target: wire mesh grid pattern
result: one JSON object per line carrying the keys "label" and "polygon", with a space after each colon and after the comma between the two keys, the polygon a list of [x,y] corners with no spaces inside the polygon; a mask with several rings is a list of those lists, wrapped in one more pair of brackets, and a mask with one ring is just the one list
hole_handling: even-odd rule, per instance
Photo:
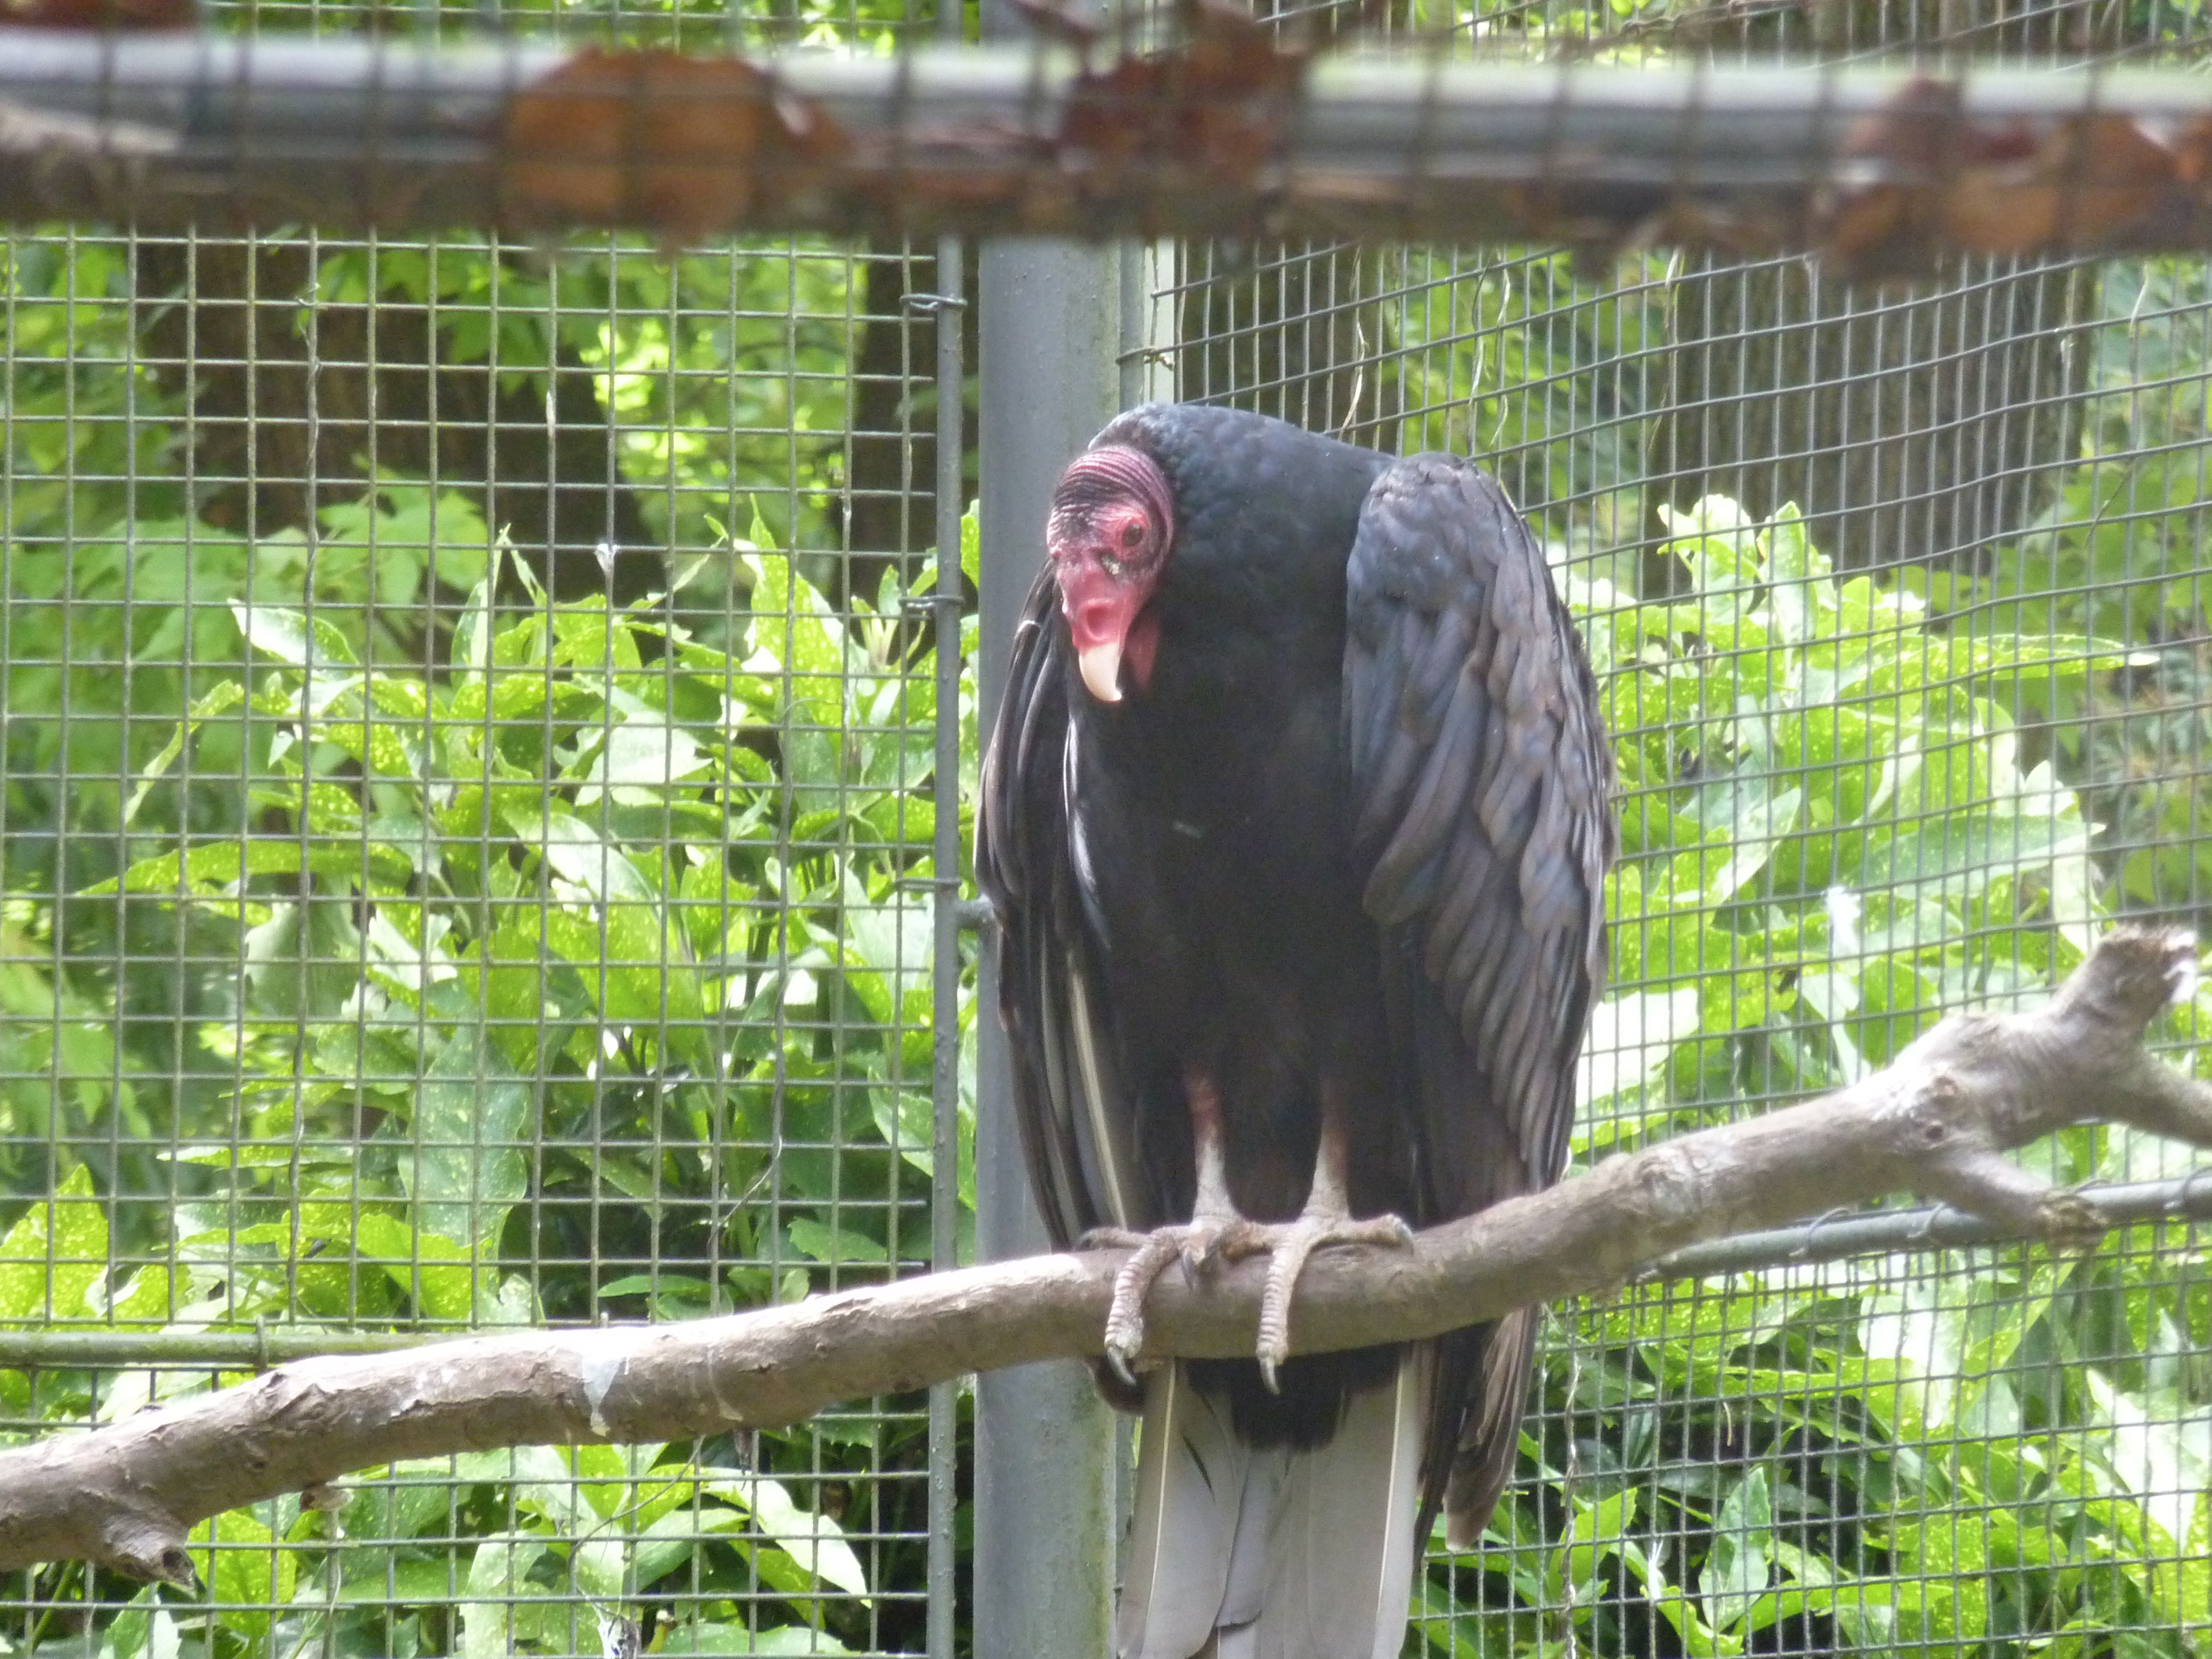
{"label": "wire mesh grid pattern", "polygon": [[[934,671],[908,592],[933,556],[933,358],[928,258],[813,242],[756,243],[663,260],[634,242],[539,252],[484,241],[110,238],[55,232],[8,245],[5,973],[18,992],[0,1017],[0,1279],[18,1333],[141,1332],[132,1368],[108,1376],[51,1364],[5,1373],[9,1433],[104,1420],[252,1367],[257,1344],[309,1352],[340,1334],[698,1316],[928,1268],[953,1176],[932,1182]],[[923,1644],[928,1426],[919,1399],[859,1401],[805,1430],[622,1450],[503,1452],[370,1472],[329,1515],[292,1503],[220,1522],[191,1607],[66,1572],[9,1588],[0,1644],[205,1651],[914,1651]]]}
{"label": "wire mesh grid pattern", "polygon": [[[935,1153],[938,721],[949,717],[931,653],[937,521],[935,269],[921,252],[762,240],[662,261],[641,244],[52,233],[7,242],[6,796],[0,802],[0,1312],[24,1340],[123,1327],[155,1334],[132,1368],[93,1371],[51,1356],[0,1373],[5,1431],[46,1433],[243,1373],[288,1338],[720,1312],[928,1267],[966,1182]],[[1612,995],[1592,1035],[1582,1159],[1856,1076],[1942,1009],[2036,1000],[2106,916],[2205,908],[2207,276],[2201,260],[1954,264],[1917,291],[1846,288],[1797,262],[1626,256],[1594,276],[1564,253],[1193,244],[1154,307],[1179,396],[1237,402],[1387,448],[1471,452],[1498,471],[1544,535],[1586,623],[1626,776]],[[2187,1653],[2211,1628],[2212,1311],[2187,1230],[2145,1224],[2076,1256],[2017,1248],[1912,1252],[1640,1287],[1556,1317],[1520,1480],[1481,1554],[1434,1560],[1417,1594],[1418,1640],[1441,1651]],[[290,1501],[221,1522],[194,1601],[59,1570],[6,1587],[0,1641],[11,1651],[431,1654],[921,1650],[928,1530],[952,1515],[918,1399],[859,1403],[803,1431],[664,1448],[489,1453],[369,1474],[330,1513]],[[1692,54],[1950,49],[2194,60],[2193,9],[1819,6],[1501,9],[1469,21],[1474,49],[1508,56],[1632,40]],[[671,18],[626,10],[598,21],[685,46],[909,34],[923,22],[842,14]],[[2045,1153],[2059,1180],[2179,1176],[2187,1163],[2124,1132],[2081,1130]],[[350,30],[356,13],[315,6],[258,10],[260,27]],[[2166,1031],[2182,1054],[2212,1003]]]}

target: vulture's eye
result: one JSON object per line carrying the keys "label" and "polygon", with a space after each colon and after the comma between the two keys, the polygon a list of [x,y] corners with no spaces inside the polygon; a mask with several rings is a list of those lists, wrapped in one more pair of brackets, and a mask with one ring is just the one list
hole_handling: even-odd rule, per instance
{"label": "vulture's eye", "polygon": [[1133,550],[1142,543],[1145,536],[1145,527],[1141,521],[1133,520],[1125,524],[1120,536],[1121,544],[1125,550]]}

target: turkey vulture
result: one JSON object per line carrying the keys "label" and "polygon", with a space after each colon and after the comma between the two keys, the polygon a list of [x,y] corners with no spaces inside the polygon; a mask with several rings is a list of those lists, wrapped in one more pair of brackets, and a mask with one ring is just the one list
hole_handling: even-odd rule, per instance
{"label": "turkey vulture", "polygon": [[[1456,1547],[1477,1538],[1511,1468],[1533,1358],[1534,1310],[1419,1345],[1286,1357],[1289,1291],[1316,1244],[1389,1242],[1556,1180],[1567,1151],[1578,1048],[1604,968],[1601,884],[1614,849],[1609,755],[1589,669],[1537,544],[1494,481],[1455,456],[1386,457],[1241,410],[1155,404],[1115,418],[1061,477],[1046,529],[1048,559],[1027,600],[985,771],[978,869],[998,918],[1000,1006],[1013,1050],[1016,1103],[1040,1209],[1061,1247],[1094,1233],[1139,1243],[1119,1281],[1099,1382],[1117,1406],[1145,1413],[1137,1504],[1114,1640],[1117,1659],[1393,1659],[1402,1644],[1417,1548],[1440,1507]],[[1186,1361],[1131,1377],[1145,1292],[1159,1270],[1273,1250],[1258,1360]]]}

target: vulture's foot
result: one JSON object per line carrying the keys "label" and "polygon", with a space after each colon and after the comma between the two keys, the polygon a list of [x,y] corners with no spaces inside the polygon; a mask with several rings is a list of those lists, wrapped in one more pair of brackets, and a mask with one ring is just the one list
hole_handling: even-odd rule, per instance
{"label": "vulture's foot", "polygon": [[1188,1279],[1219,1261],[1229,1241],[1253,1224],[1232,1213],[1222,1216],[1200,1215],[1188,1224],[1166,1225],[1146,1233],[1110,1228],[1094,1230],[1079,1241],[1084,1248],[1130,1248],[1134,1251],[1118,1271],[1105,1331],[1105,1357],[1117,1375],[1133,1388],[1136,1383],[1133,1364],[1144,1340],[1143,1303],[1153,1282],[1171,1265],[1180,1261]]}
{"label": "vulture's foot", "polygon": [[1219,1254],[1231,1261],[1267,1251],[1271,1256],[1263,1295],[1256,1353],[1264,1382],[1271,1392],[1279,1392],[1279,1370],[1290,1355],[1290,1307],[1296,1284],[1311,1253],[1317,1249],[1341,1245],[1409,1246],[1414,1238],[1412,1230],[1395,1214],[1357,1220],[1342,1211],[1310,1205],[1295,1221],[1279,1224],[1239,1222],[1231,1228],[1218,1246]]}

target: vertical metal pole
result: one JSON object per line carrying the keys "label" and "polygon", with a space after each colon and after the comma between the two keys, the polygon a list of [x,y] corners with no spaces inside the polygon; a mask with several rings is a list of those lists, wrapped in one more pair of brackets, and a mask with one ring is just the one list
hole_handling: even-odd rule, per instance
{"label": "vertical metal pole", "polygon": [[[964,250],[958,238],[946,236],[937,246],[935,531],[939,559],[934,612],[936,717],[933,864],[937,881],[933,935],[933,1033],[932,1266],[942,1272],[957,1263],[957,1141],[961,1047],[959,1032],[960,699],[963,581],[961,555],[963,478],[963,327]],[[956,1520],[958,1382],[947,1381],[930,1390],[928,1435],[927,1650],[930,1659],[955,1659],[957,1607]],[[957,21],[960,9],[949,3],[947,12]]]}
{"label": "vertical metal pole", "polygon": [[1127,409],[1146,401],[1149,362],[1146,357],[1150,298],[1146,244],[1131,242],[1119,246],[1116,273],[1119,292],[1116,348],[1117,397],[1121,408]]}
{"label": "vertical metal pole", "polygon": [[[960,708],[963,580],[961,553],[964,484],[964,331],[965,249],[957,236],[939,237],[936,256],[936,419],[934,488],[938,576],[934,612],[936,740],[933,871],[937,881],[933,938],[933,1033],[932,1264],[939,1273],[957,1264],[960,957],[958,925],[961,804]],[[927,1659],[956,1659],[957,1598],[957,1534],[959,1382],[949,1380],[930,1391],[927,1462]],[[966,39],[966,0],[937,0],[939,38],[957,46]]]}
{"label": "vertical metal pole", "polygon": [[[1117,398],[1120,409],[1129,409],[1151,401],[1172,398],[1172,378],[1154,352],[1158,320],[1153,295],[1164,258],[1172,258],[1172,245],[1131,241],[1123,242],[1118,247]],[[1116,1547],[1127,1538],[1133,1504],[1136,1418],[1115,1413],[1109,1470],[1113,1483],[1110,1539]]]}
{"label": "vertical metal pole", "polygon": [[[1012,629],[1042,556],[1042,533],[1052,488],[1060,472],[1118,407],[1120,257],[1116,249],[1038,239],[1005,239],[983,245],[980,267],[981,607],[981,687],[985,731],[1003,690]],[[978,1379],[975,1554],[975,1659],[1104,1659],[1109,1650],[1114,1553],[1114,1431],[1082,1365],[1064,1361],[993,1373]],[[979,1254],[986,1261],[1032,1254],[1048,1247],[1031,1199],[1012,1108],[1006,1050],[995,1014],[996,993],[987,968],[979,1018],[977,1193]]]}

